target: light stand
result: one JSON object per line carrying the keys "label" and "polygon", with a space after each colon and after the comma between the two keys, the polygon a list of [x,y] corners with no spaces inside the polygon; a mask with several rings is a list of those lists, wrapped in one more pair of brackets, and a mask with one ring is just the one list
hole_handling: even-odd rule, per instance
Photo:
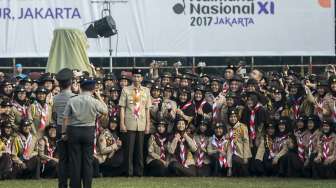
{"label": "light stand", "polygon": [[[126,3],[129,1],[123,0],[104,0],[98,1],[100,0],[94,0],[96,1],[91,1],[92,5],[93,3],[102,4],[103,4],[103,8],[101,12],[101,17],[103,18],[104,16],[111,16],[111,8],[112,4],[121,3]],[[112,54],[113,56],[112,41],[112,36],[110,36],[109,39],[109,68],[111,73],[113,69],[113,59]],[[107,15],[106,14],[107,12]]]}

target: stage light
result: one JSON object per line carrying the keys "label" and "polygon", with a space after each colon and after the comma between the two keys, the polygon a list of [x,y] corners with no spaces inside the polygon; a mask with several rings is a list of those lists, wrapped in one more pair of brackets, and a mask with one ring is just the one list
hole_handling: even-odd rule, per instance
{"label": "stage light", "polygon": [[107,38],[116,34],[117,34],[116,24],[112,16],[107,16],[103,18],[94,22],[94,23],[89,26],[85,32],[88,38],[94,38],[103,37]]}

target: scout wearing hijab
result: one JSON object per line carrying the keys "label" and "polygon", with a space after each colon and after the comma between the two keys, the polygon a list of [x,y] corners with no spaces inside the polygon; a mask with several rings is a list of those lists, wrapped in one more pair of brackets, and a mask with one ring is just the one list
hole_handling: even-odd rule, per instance
{"label": "scout wearing hijab", "polygon": [[309,116],[307,119],[307,129],[306,133],[303,138],[303,140],[305,148],[306,156],[306,160],[304,164],[304,173],[305,177],[312,177],[312,166],[315,158],[316,158],[318,150],[317,145],[318,147],[318,141],[320,137],[321,133],[319,129],[320,125],[320,122],[318,116]]}
{"label": "scout wearing hijab", "polygon": [[[285,176],[290,177],[302,177],[303,175],[304,159],[305,161],[304,148],[303,143],[301,135],[297,136],[297,135],[290,134],[287,143],[288,148],[287,157],[287,171],[285,175]],[[299,125],[299,127],[301,126],[303,125]]]}
{"label": "scout wearing hijab", "polygon": [[4,113],[0,114],[0,119],[7,122],[10,122],[11,125],[15,125],[13,123],[13,113],[12,106],[13,106],[9,99],[4,99],[0,104],[1,107],[4,111]]}
{"label": "scout wearing hijab", "polygon": [[319,112],[323,114],[324,119],[329,120],[334,123],[336,123],[336,75],[332,75],[334,76],[330,76],[329,81],[329,85],[330,93],[328,93],[324,102],[322,106],[322,110],[321,108],[319,108]]}
{"label": "scout wearing hijab", "polygon": [[191,98],[191,91],[187,88],[181,88],[178,93],[178,99],[177,103],[178,107],[176,111],[176,114],[180,116],[184,119],[187,120],[188,124],[191,122],[195,114],[195,106]]}
{"label": "scout wearing hijab", "polygon": [[40,159],[38,158],[37,145],[37,138],[32,132],[32,122],[28,119],[22,119],[20,125],[20,131],[18,134],[12,147],[12,150],[14,166],[13,171],[14,177],[29,178],[40,178]]}
{"label": "scout wearing hijab", "polygon": [[12,96],[13,92],[13,84],[8,80],[6,80],[1,83],[0,94],[0,99],[5,100],[3,99],[11,100],[13,95]]}
{"label": "scout wearing hijab", "polygon": [[208,152],[209,138],[209,126],[208,124],[209,120],[201,119],[196,123],[197,129],[196,134],[194,138],[197,145],[197,150],[194,154],[194,158],[196,163],[197,176],[206,177],[211,175],[211,171],[210,160]]}
{"label": "scout wearing hijab", "polygon": [[28,108],[28,118],[33,122],[33,126],[32,128],[33,134],[39,137],[41,137],[43,134],[44,129],[53,121],[52,118],[52,106],[51,104],[47,102],[46,98],[47,98],[48,91],[47,89],[43,87],[39,87],[36,91],[37,98],[35,102]]}
{"label": "scout wearing hijab", "polygon": [[270,122],[272,123],[266,124],[265,135],[261,138],[256,155],[256,159],[255,170],[257,176],[275,176],[276,174],[276,170],[272,163],[273,159],[275,156],[275,127],[274,122]]}
{"label": "scout wearing hijab", "polygon": [[[154,84],[151,88],[150,93],[151,91],[151,97],[152,105],[150,109],[151,123],[150,134],[152,134],[157,131],[155,125],[157,125],[158,119],[158,114],[162,114],[163,112],[162,107],[161,88],[161,86],[157,84]],[[160,115],[162,116],[164,115]]]}
{"label": "scout wearing hijab", "polygon": [[147,162],[148,171],[147,171],[149,176],[154,176],[163,177],[168,175],[169,156],[168,154],[167,147],[169,136],[168,138],[167,129],[167,123],[161,119],[157,124],[156,127],[157,129],[155,133],[150,136],[148,143],[148,154],[146,162]]}
{"label": "scout wearing hijab", "polygon": [[288,102],[290,106],[291,113],[290,114],[290,118],[293,120],[298,119],[298,118],[303,111],[302,106],[302,104],[304,100],[304,94],[305,90],[302,86],[302,84],[296,81],[289,85],[289,91]]}
{"label": "scout wearing hijab", "polygon": [[1,168],[0,175],[0,180],[3,179],[9,178],[12,171],[13,166],[12,165],[12,148],[14,141],[15,137],[13,135],[13,130],[10,123],[5,121],[1,121],[0,126],[1,130],[0,141],[0,170]]}
{"label": "scout wearing hijab", "polygon": [[208,98],[208,102],[212,105],[212,118],[213,124],[214,124],[221,121],[220,112],[221,108],[225,101],[225,98],[223,94],[222,96],[222,81],[220,78],[216,77],[214,77],[211,81],[211,87],[210,85],[211,90],[211,94]]}
{"label": "scout wearing hijab", "polygon": [[223,105],[221,110],[221,114],[222,120],[228,131],[230,128],[230,126],[228,118],[228,112],[232,110],[237,110],[238,113],[241,118],[241,115],[244,108],[244,106],[238,105],[238,100],[237,95],[233,92],[230,91],[226,93],[226,105]]}
{"label": "scout wearing hijab", "polygon": [[38,144],[38,155],[41,160],[41,167],[42,165],[41,173],[41,177],[48,178],[56,178],[57,176],[57,166],[59,161],[56,149],[56,138],[57,140],[56,133],[56,126],[52,125],[49,125],[45,130],[45,134],[43,137],[39,139]]}
{"label": "scout wearing hijab", "polygon": [[252,156],[250,146],[249,136],[247,126],[242,123],[239,122],[238,112],[236,110],[228,111],[229,123],[231,126],[230,130],[228,132],[229,141],[230,145],[230,149],[232,154],[232,175],[235,176],[247,176],[248,174],[248,161]]}
{"label": "scout wearing hijab", "polygon": [[336,142],[336,137],[334,133],[330,122],[324,121],[322,123],[322,133],[319,139],[318,144],[318,154],[316,158],[314,159],[313,170],[313,177],[316,178],[329,178],[327,179],[335,178],[335,164],[336,148],[335,150]]}
{"label": "scout wearing hijab", "polygon": [[12,125],[14,125],[14,130],[18,130],[19,125],[21,121],[21,119],[26,118],[28,118],[28,110],[30,103],[29,105],[29,100],[27,99],[26,92],[24,88],[25,87],[18,85],[15,89],[14,95],[14,99],[12,103],[13,105],[12,111],[13,111],[11,118]]}
{"label": "scout wearing hijab", "polygon": [[196,115],[195,122],[199,121],[203,119],[211,120],[212,116],[212,107],[205,99],[205,86],[203,85],[196,85],[194,91],[194,99],[193,101],[195,105]]}
{"label": "scout wearing hijab", "polygon": [[120,120],[120,131],[126,133],[125,148],[126,167],[128,176],[132,176],[134,175],[139,176],[143,175],[144,162],[143,157],[144,139],[145,133],[149,133],[150,125],[150,112],[151,102],[150,93],[149,89],[141,86],[141,82],[143,79],[141,70],[135,69],[133,71],[133,85],[123,88],[119,102],[119,106],[121,107]]}
{"label": "scout wearing hijab", "polygon": [[227,133],[226,128],[223,124],[219,123],[217,123],[214,128],[214,134],[209,140],[207,147],[208,154],[211,160],[212,171],[212,175],[215,176],[231,176],[232,174],[232,166],[231,161],[232,157],[230,151],[230,143],[228,138],[227,140],[226,133]]}
{"label": "scout wearing hijab", "polygon": [[316,85],[317,86],[317,90],[315,94],[313,94],[310,88],[306,87],[307,96],[307,100],[312,106],[313,104],[313,113],[314,115],[318,115],[321,119],[323,118],[323,114],[320,112],[319,111],[320,108],[323,108],[323,104],[327,97],[328,87],[328,81],[326,80],[319,80]]}
{"label": "scout wearing hijab", "polygon": [[282,177],[286,176],[287,170],[287,165],[288,167],[287,160],[288,144],[289,132],[289,128],[290,122],[289,118],[283,117],[281,117],[277,125],[277,132],[274,144],[274,153],[272,163],[275,167],[277,172],[277,175]]}
{"label": "scout wearing hijab", "polygon": [[284,90],[282,88],[278,87],[272,87],[270,92],[271,92],[270,96],[271,100],[271,106],[269,110],[270,119],[280,120],[280,117],[289,116],[289,111],[288,106],[286,103],[286,94]]}
{"label": "scout wearing hijab", "polygon": [[189,136],[186,132],[187,127],[188,125],[186,120],[179,116],[177,116],[176,125],[176,129],[175,133],[172,138],[168,143],[168,151],[172,156],[171,161],[169,165],[169,168],[171,175],[176,176],[196,176],[196,172],[195,163],[192,153],[197,151],[197,146],[193,138]]}
{"label": "scout wearing hijab", "polygon": [[121,175],[124,173],[122,164],[123,164],[124,159],[123,155],[123,151],[121,149],[122,145],[122,141],[119,139],[118,132],[118,128],[119,118],[117,117],[113,117],[110,121],[109,127],[105,128],[99,137],[98,144],[99,151],[97,156],[100,164],[100,168],[102,172],[103,176],[110,176],[108,177]]}
{"label": "scout wearing hijab", "polygon": [[163,98],[162,109],[166,109],[162,111],[164,112],[164,118],[167,123],[168,123],[167,128],[167,133],[169,133],[169,135],[172,131],[174,126],[174,122],[176,115],[177,104],[176,103],[173,99],[173,87],[169,84],[168,84],[164,87],[163,94]]}

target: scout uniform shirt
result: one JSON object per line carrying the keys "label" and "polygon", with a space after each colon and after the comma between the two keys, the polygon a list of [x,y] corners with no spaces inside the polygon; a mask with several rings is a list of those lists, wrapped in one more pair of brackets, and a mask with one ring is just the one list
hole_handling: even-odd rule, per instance
{"label": "scout uniform shirt", "polygon": [[237,156],[241,158],[242,159],[248,159],[252,157],[249,141],[249,137],[248,130],[245,124],[238,122],[229,130],[228,135],[229,140],[230,144],[230,147],[232,154]]}
{"label": "scout uniform shirt", "polygon": [[11,136],[8,138],[7,138],[3,136],[1,136],[0,139],[0,157],[1,159],[2,155],[8,153],[6,154],[11,154],[12,152],[12,146],[15,139],[15,137]]}
{"label": "scout uniform shirt", "polygon": [[113,133],[108,129],[104,129],[104,130],[100,135],[98,141],[98,146],[99,150],[98,151],[97,158],[100,164],[104,163],[106,160],[112,158],[118,149],[122,148],[117,145],[118,136],[114,133]]}
{"label": "scout uniform shirt", "polygon": [[204,135],[195,135],[194,139],[196,143],[197,147],[197,151],[194,153],[194,157],[195,161],[197,167],[203,167],[201,166],[206,165],[210,164],[210,160],[208,154],[208,149],[207,147],[209,143],[209,137],[207,137]]}
{"label": "scout uniform shirt", "polygon": [[139,90],[132,85],[124,88],[121,93],[119,104],[120,106],[125,108],[125,125],[128,131],[144,131],[147,123],[146,114],[146,110],[150,108],[151,106],[151,98],[149,89],[145,87],[140,86]]}
{"label": "scout uniform shirt", "polygon": [[317,154],[318,150],[318,141],[321,135],[321,133],[318,129],[313,132],[311,132],[308,130],[307,129],[305,136],[304,134],[303,140],[305,148],[306,155],[307,159],[311,159],[310,158],[313,154]]}
{"label": "scout uniform shirt", "polygon": [[12,113],[10,115],[10,120],[11,124],[16,132],[19,128],[20,123],[23,118],[28,118],[28,112],[29,106],[25,104],[22,105],[15,101],[13,102]]}
{"label": "scout uniform shirt", "polygon": [[48,138],[49,137],[43,136],[38,142],[38,155],[42,161],[44,163],[45,163],[50,160],[54,160],[58,162],[56,150],[56,143],[52,144]]}
{"label": "scout uniform shirt", "polygon": [[[232,161],[231,163],[232,155],[230,148],[230,143],[227,137],[224,134],[221,138],[217,138],[214,134],[211,138],[209,138],[207,147],[208,155],[214,155],[218,154],[218,156],[217,160],[218,160],[221,167],[224,168],[228,167],[232,167]],[[219,150],[223,152],[224,154],[219,153]]]}
{"label": "scout uniform shirt", "polygon": [[324,108],[323,116],[325,120],[330,120],[335,123],[336,123],[336,97],[332,96],[331,94],[327,94],[323,103],[323,110]]}
{"label": "scout uniform shirt", "polygon": [[265,153],[267,154],[267,158],[271,160],[275,157],[275,139],[268,135],[264,135],[262,139],[261,138],[260,143],[257,150],[256,157],[254,157],[258,160],[263,161],[264,159]]}
{"label": "scout uniform shirt", "polygon": [[148,141],[148,155],[146,160],[147,164],[148,164],[154,160],[158,160],[169,161],[169,157],[167,149],[168,139],[168,137],[162,137],[157,133],[151,135]]}
{"label": "scout uniform shirt", "polygon": [[318,143],[318,154],[317,158],[321,158],[323,162],[324,161],[330,161],[330,163],[329,164],[336,160],[336,147],[335,149],[336,144],[336,135],[333,133],[332,133],[328,136],[327,136],[323,134],[320,137]]}
{"label": "scout uniform shirt", "polygon": [[174,137],[168,144],[168,152],[172,155],[171,161],[176,161],[178,162],[185,167],[187,167],[191,165],[195,165],[195,163],[192,152],[196,152],[197,148],[197,146],[193,138],[192,139],[189,135],[185,137],[187,138],[183,138],[183,136],[181,136],[180,140],[179,140]]}
{"label": "scout uniform shirt", "polygon": [[13,144],[14,144],[12,148],[13,160],[14,162],[18,164],[22,163],[22,162],[30,159],[33,157],[38,155],[37,146],[37,137],[34,135],[30,133],[27,137],[20,133],[16,138]]}
{"label": "scout uniform shirt", "polygon": [[28,118],[33,121],[32,129],[32,133],[35,135],[37,135],[40,137],[42,135],[38,135],[39,130],[44,130],[46,126],[47,126],[53,122],[52,117],[52,106],[51,104],[46,102],[43,105],[36,101],[29,107],[28,112]]}

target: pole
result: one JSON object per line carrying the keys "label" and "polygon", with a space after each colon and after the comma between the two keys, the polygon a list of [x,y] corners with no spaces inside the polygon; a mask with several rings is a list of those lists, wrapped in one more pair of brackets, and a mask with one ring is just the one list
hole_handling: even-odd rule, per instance
{"label": "pole", "polygon": [[253,69],[255,64],[255,60],[253,56],[251,58],[251,69]]}

